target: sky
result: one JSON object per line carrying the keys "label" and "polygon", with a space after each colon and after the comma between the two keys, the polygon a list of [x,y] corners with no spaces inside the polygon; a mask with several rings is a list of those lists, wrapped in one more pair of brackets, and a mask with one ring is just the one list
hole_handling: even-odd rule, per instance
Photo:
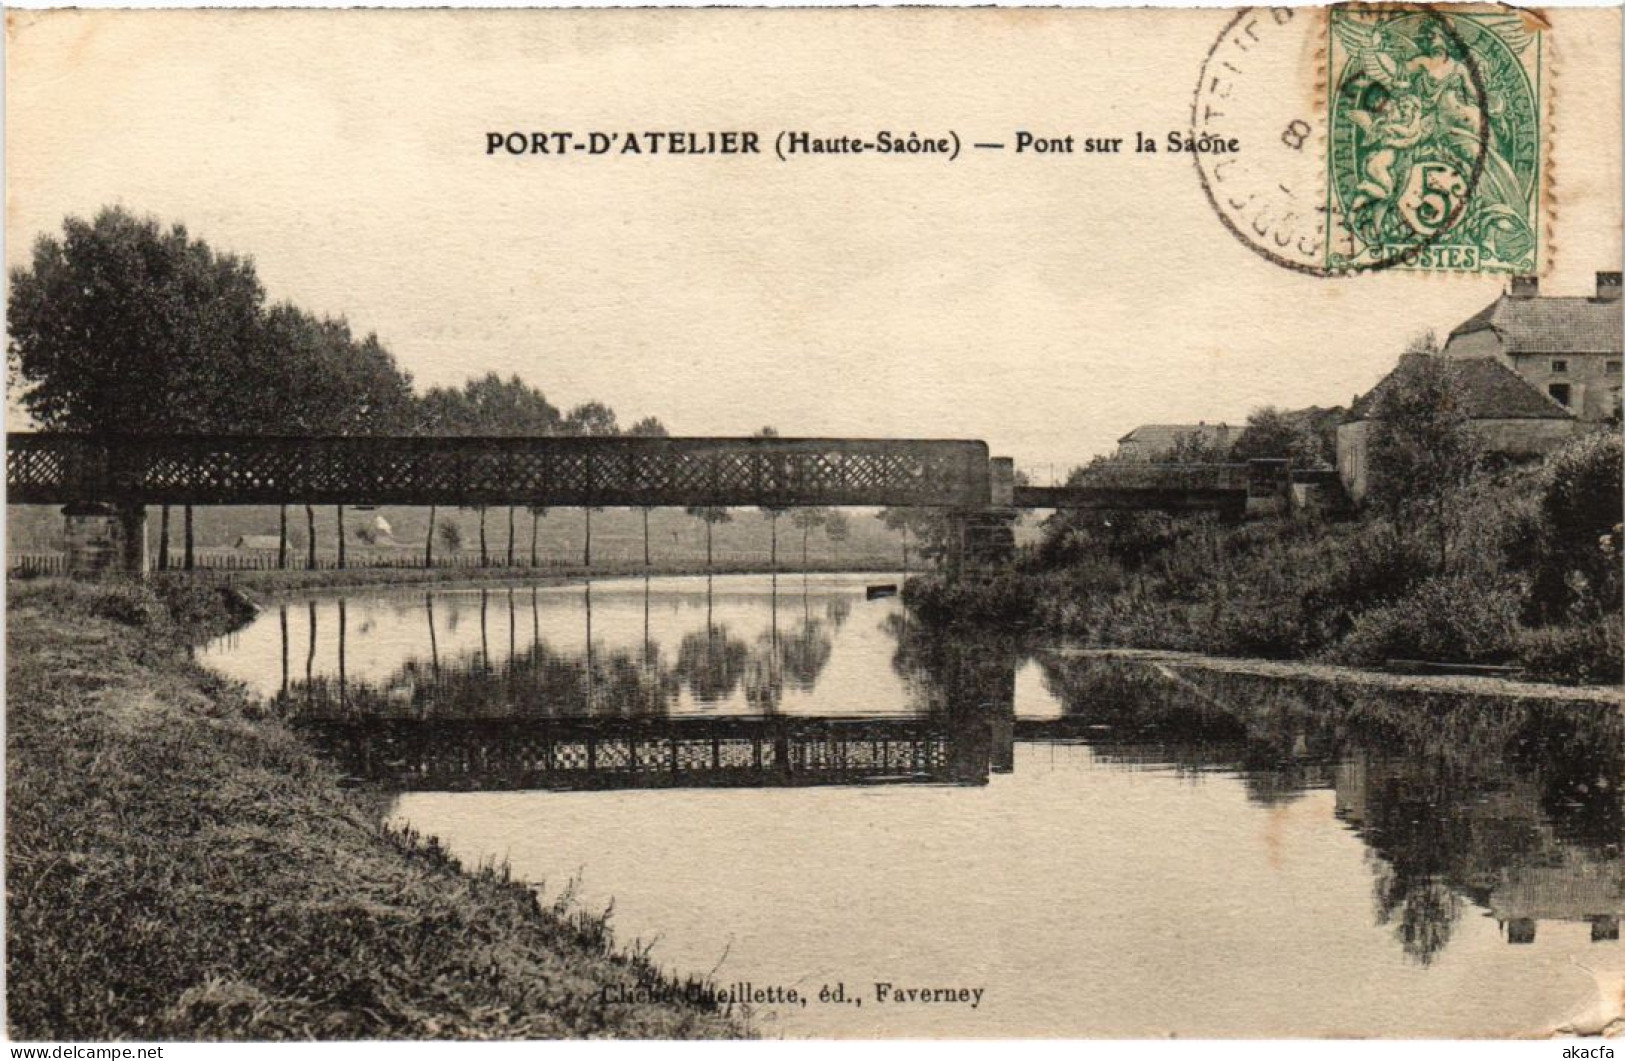
{"label": "sky", "polygon": [[[1161,136],[1187,125],[1200,62],[1229,16],[1222,11],[701,11],[13,12],[8,18],[6,263],[25,264],[35,238],[110,203],[179,223],[217,247],[253,256],[270,295],[377,332],[420,386],[452,384],[484,371],[521,375],[561,406],[601,399],[627,422],[654,414],[678,434],[746,434],[771,423],[784,435],[977,438],[1039,474],[1085,461],[1140,423],[1241,422],[1254,407],[1344,404],[1383,375],[1411,335],[1447,331],[1499,295],[1505,278],[1392,272],[1341,279],[1306,277],[1265,261],[1223,228],[1185,157],[970,153],[953,163],[930,157],[491,157],[486,133],[519,130],[800,130],[828,136],[895,131],[1012,142],[1018,129],[1049,135]],[[1619,12],[1566,9],[1551,12],[1548,293],[1589,294],[1595,270],[1620,268]]]}

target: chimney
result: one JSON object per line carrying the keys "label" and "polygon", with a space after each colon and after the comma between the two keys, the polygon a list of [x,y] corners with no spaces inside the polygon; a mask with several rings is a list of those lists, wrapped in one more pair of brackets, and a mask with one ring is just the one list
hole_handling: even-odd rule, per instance
{"label": "chimney", "polygon": [[1608,272],[1600,271],[1596,273],[1596,299],[1603,301],[1621,301],[1621,273],[1617,271]]}
{"label": "chimney", "polygon": [[1539,282],[1536,276],[1529,275],[1525,276],[1515,276],[1511,279],[1509,293],[1510,297],[1520,299],[1535,298],[1539,293]]}

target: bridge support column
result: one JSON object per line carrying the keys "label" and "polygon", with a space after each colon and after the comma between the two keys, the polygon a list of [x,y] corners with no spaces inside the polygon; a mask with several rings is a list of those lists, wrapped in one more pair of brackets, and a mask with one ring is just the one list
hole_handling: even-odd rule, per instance
{"label": "bridge support column", "polygon": [[118,534],[119,567],[125,575],[144,579],[148,570],[147,533],[147,518],[145,505],[137,503],[122,503],[115,506]]}
{"label": "bridge support column", "polygon": [[64,520],[63,535],[66,573],[73,575],[99,575],[118,566],[120,555],[118,524],[114,507],[105,504],[78,503],[65,506],[61,509]]}
{"label": "bridge support column", "polygon": [[71,575],[86,576],[121,573],[143,577],[147,571],[146,508],[139,504],[76,503],[63,507],[66,572]]}
{"label": "bridge support column", "polygon": [[1283,459],[1253,459],[1248,462],[1248,486],[1244,512],[1249,515],[1275,515],[1284,513],[1290,509],[1292,473],[1290,461]]}
{"label": "bridge support column", "polygon": [[990,508],[971,510],[954,510],[949,516],[948,550],[947,563],[950,574],[957,575],[972,570],[996,566],[1009,562],[1014,552],[1014,536],[1012,526],[1019,513],[1013,510]]}

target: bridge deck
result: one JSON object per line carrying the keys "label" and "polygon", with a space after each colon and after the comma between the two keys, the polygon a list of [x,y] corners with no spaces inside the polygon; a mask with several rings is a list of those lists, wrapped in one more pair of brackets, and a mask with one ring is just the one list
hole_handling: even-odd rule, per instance
{"label": "bridge deck", "polygon": [[990,497],[988,447],[976,441],[740,438],[432,437],[320,437],[212,436],[116,438],[25,433],[7,435],[8,503],[114,502],[148,504],[345,504],[599,506],[757,506],[896,505],[976,508],[987,506]]}
{"label": "bridge deck", "polygon": [[1069,485],[1056,487],[1015,486],[1012,503],[1019,508],[1071,510],[1114,510],[1215,511],[1236,514],[1245,509],[1249,497],[1278,497],[1293,479],[1289,463],[1279,460],[1258,460],[1247,462],[1192,464],[1129,462],[1106,463],[1089,469]]}

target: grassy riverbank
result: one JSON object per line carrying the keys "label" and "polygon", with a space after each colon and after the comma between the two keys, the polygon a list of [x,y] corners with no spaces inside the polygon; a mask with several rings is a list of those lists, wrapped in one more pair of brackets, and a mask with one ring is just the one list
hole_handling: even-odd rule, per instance
{"label": "grassy riverbank", "polygon": [[234,622],[242,597],[225,584],[169,581],[150,588],[41,581],[10,585],[8,647],[7,989],[9,1033],[22,1039],[703,1037],[742,1035],[743,1024],[709,1008],[681,1003],[603,1004],[603,991],[638,985],[672,987],[636,956],[615,950],[604,918],[565,907],[543,908],[532,890],[494,866],[468,872],[431,840],[383,828],[331,770],[246,694],[189,661],[185,643]]}
{"label": "grassy riverbank", "polygon": [[1580,441],[1539,464],[1481,474],[1456,493],[1433,521],[1367,512],[1346,522],[1288,516],[1225,526],[1213,518],[1111,513],[1052,520],[1041,545],[1025,551],[1013,569],[958,580],[930,574],[910,581],[904,597],[927,622],[1016,625],[1093,645],[1378,666],[1393,658],[1521,665],[1530,678],[1578,684],[1618,685],[1625,667],[1625,625],[1621,622],[1620,439],[1606,432]]}

